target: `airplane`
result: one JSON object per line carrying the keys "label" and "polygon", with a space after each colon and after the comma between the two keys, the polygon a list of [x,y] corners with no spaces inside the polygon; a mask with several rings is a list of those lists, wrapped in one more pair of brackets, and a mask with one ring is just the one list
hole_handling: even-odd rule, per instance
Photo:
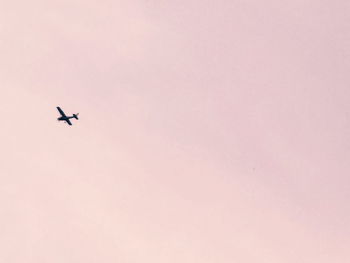
{"label": "airplane", "polygon": [[78,117],[79,113],[75,114],[74,114],[71,116],[66,116],[66,115],[60,107],[57,107],[57,109],[61,115],[62,116],[57,119],[59,121],[65,121],[67,124],[72,125],[71,121],[69,120],[75,118],[76,120],[80,119]]}

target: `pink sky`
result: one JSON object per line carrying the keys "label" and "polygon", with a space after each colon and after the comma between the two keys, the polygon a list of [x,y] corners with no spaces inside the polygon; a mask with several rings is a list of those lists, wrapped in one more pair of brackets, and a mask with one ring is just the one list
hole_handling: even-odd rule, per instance
{"label": "pink sky", "polygon": [[[59,0],[4,1],[0,2],[0,85],[1,89],[0,108],[2,113],[0,183],[0,262],[13,263],[102,263],[235,263],[342,263],[350,261],[350,119],[350,48],[350,2],[343,0],[264,0],[188,0],[184,1],[124,0]],[[80,112],[81,119],[71,127],[56,121],[58,104],[68,113]]]}

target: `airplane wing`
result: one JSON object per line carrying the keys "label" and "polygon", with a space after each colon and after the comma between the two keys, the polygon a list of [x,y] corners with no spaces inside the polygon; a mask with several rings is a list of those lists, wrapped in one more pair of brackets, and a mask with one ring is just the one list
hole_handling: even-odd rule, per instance
{"label": "airplane wing", "polygon": [[71,121],[68,119],[64,120],[68,123],[66,124],[72,125]]}
{"label": "airplane wing", "polygon": [[57,109],[62,116],[62,117],[66,117],[65,113],[63,111],[60,107],[57,107]]}

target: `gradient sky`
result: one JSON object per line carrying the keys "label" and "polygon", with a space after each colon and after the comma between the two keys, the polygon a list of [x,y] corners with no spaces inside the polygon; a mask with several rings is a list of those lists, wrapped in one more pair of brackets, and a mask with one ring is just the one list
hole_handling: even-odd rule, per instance
{"label": "gradient sky", "polygon": [[[349,160],[350,148],[350,2],[345,0],[217,0],[156,1],[152,0],[50,0],[12,1],[0,0],[0,107],[1,111],[0,220],[0,262],[13,263],[115,263],[330,263],[350,262],[350,164]],[[56,106],[61,106],[67,113],[80,112],[81,118],[71,127],[57,121]]]}

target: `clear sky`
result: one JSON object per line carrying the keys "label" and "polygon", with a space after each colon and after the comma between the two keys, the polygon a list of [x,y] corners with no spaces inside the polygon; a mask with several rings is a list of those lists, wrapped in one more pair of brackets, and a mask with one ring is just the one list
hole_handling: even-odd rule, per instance
{"label": "clear sky", "polygon": [[[13,263],[165,263],[350,263],[350,154],[350,27],[350,2],[325,0],[184,0],[180,1],[150,0],[50,0],[12,1],[0,0],[0,108],[1,112],[0,193],[0,262]],[[71,127],[57,121],[56,106],[61,106],[68,114],[80,112],[80,120]]]}

